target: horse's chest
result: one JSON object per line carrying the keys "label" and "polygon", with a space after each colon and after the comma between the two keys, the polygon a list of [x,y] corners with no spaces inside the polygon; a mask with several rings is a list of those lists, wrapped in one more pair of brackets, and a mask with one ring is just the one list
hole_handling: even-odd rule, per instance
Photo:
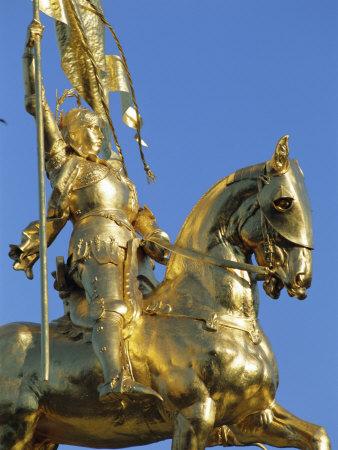
{"label": "horse's chest", "polygon": [[276,365],[273,354],[268,347],[253,344],[238,333],[234,333],[232,337],[223,342],[222,349],[215,352],[213,366],[218,366],[218,375],[214,396],[218,401],[219,405],[222,410],[232,411],[235,416],[241,415],[245,409],[246,415],[259,410],[262,410],[269,406],[274,399],[278,383],[278,377]]}
{"label": "horse's chest", "polygon": [[265,388],[266,386],[270,387],[273,383],[274,376],[271,365],[260,351],[256,352],[245,352],[240,352],[234,359],[231,366],[233,370],[239,369],[238,384],[243,387],[246,394],[254,393],[258,389]]}

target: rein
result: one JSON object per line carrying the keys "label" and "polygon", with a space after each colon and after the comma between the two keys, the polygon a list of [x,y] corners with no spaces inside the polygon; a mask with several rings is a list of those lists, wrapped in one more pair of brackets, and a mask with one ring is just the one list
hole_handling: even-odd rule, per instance
{"label": "rein", "polygon": [[[273,248],[274,240],[269,231],[269,225],[261,207],[261,223],[263,238],[263,250],[269,267],[264,267],[246,263],[213,257],[192,249],[186,248],[171,244],[165,240],[153,237],[148,237],[142,241],[141,245],[150,242],[166,250],[189,259],[197,261],[224,269],[237,269],[256,274],[256,280],[262,280],[270,277],[273,275],[282,279],[282,275],[274,263],[274,253]],[[166,317],[172,317],[184,319],[189,319],[203,322],[205,330],[215,332],[220,327],[235,329],[248,333],[252,342],[257,345],[261,342],[262,336],[256,317],[238,317],[231,315],[219,317],[215,314],[207,319],[183,314],[177,314],[170,310],[165,310],[161,304],[156,304],[148,307],[144,310],[145,314]],[[264,175],[257,178],[258,192],[261,191],[264,180]],[[263,445],[256,442],[255,446],[265,449]]]}
{"label": "rein", "polygon": [[151,237],[147,237],[143,242],[150,242],[162,248],[171,252],[192,260],[199,261],[203,263],[215,266],[224,269],[238,269],[257,274],[264,279],[265,278],[272,275],[271,269],[267,267],[256,266],[252,264],[244,263],[225,259],[217,258],[207,255],[198,251],[170,244],[170,243],[161,239]]}

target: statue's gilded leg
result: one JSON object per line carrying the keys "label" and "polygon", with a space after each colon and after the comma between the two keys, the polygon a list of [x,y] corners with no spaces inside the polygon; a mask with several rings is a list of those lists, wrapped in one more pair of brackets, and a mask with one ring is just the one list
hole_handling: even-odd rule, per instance
{"label": "statue's gilded leg", "polygon": [[[273,418],[270,423],[257,424],[256,416],[249,416],[241,422],[231,427],[232,432],[238,442],[238,445],[248,445],[258,443],[271,445],[279,448],[292,447],[303,450],[331,450],[330,440],[324,428],[302,420],[293,415],[276,403],[272,408]],[[230,445],[224,441],[223,446]]]}
{"label": "statue's gilded leg", "polygon": [[77,270],[88,301],[90,314],[94,321],[92,336],[93,349],[103,369],[104,382],[98,387],[100,400],[104,402],[119,399],[124,394],[133,396],[135,395],[148,396],[162,400],[161,396],[150,387],[142,385],[134,380],[131,375],[126,357],[123,336],[124,319],[127,312],[127,307],[123,298],[123,265],[125,257],[124,249],[120,249],[119,253],[116,257],[115,262],[98,262],[95,258],[91,258],[78,264]]}
{"label": "statue's gilded leg", "polygon": [[209,435],[207,441],[206,447],[211,447],[218,446],[229,447],[241,445],[234,434],[228,426],[224,425],[223,426],[214,428]]}
{"label": "statue's gilded leg", "polygon": [[215,417],[215,404],[211,398],[206,399],[195,403],[189,407],[183,409],[177,414],[175,422],[174,433],[172,444],[172,450],[205,450],[207,439],[214,425]]}
{"label": "statue's gilded leg", "polygon": [[19,411],[6,420],[6,423],[0,426],[0,450],[32,450],[35,448],[33,445],[35,429],[39,414],[36,412]]}
{"label": "statue's gilded leg", "polygon": [[32,450],[57,450],[59,446],[59,444],[52,443],[47,441],[34,441],[33,445]]}
{"label": "statue's gilded leg", "polygon": [[119,314],[115,312],[105,310],[102,317],[98,319],[93,328],[92,337],[93,348],[96,355],[100,362],[103,371],[104,379],[104,383],[99,386],[100,400],[105,401],[114,398],[114,394],[118,385],[122,382],[124,368],[122,364],[123,340],[122,335],[123,321],[123,317]]}

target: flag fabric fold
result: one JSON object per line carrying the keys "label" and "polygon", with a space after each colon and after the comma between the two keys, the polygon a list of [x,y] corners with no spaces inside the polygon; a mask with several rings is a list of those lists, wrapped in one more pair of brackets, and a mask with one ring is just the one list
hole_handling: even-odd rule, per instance
{"label": "flag fabric fold", "polygon": [[[86,0],[50,0],[51,3],[56,1],[62,5],[67,17],[67,24],[61,21],[56,20],[56,31],[58,44],[61,57],[61,63],[63,70],[73,86],[92,108],[98,114],[106,121],[106,114],[102,103],[102,99],[108,103],[108,94],[105,88],[106,66],[105,57],[104,34],[104,28],[99,18],[93,12],[88,9]],[[99,8],[101,8],[100,0],[94,0],[95,5]],[[93,60],[88,56],[92,54]]]}
{"label": "flag fabric fold", "polygon": [[[96,13],[92,10],[90,3],[95,6],[102,13],[101,0],[92,0],[89,4],[88,0],[40,0],[40,9],[46,14],[55,19],[57,40],[61,58],[62,69],[73,86],[98,115],[107,123],[107,111],[104,106],[104,102],[109,107],[109,92],[119,92],[121,98],[122,120],[127,126],[137,130],[137,126],[142,124],[142,120],[137,114],[131,93],[130,85],[125,66],[118,55],[105,55],[104,25]],[[142,145],[147,146],[143,141]]]}
{"label": "flag fabric fold", "polygon": [[66,24],[68,24],[68,22],[66,12],[64,7],[63,0],[40,0],[39,5],[41,11],[47,15],[53,18]]}
{"label": "flag fabric fold", "polygon": [[[107,71],[106,86],[110,92],[119,92],[121,100],[121,113],[123,122],[129,127],[137,130],[138,122],[141,127],[142,125],[142,118],[137,116],[137,114],[132,97],[129,81],[123,62],[119,55],[106,55],[106,62]],[[146,147],[148,146],[142,139],[142,145]]]}

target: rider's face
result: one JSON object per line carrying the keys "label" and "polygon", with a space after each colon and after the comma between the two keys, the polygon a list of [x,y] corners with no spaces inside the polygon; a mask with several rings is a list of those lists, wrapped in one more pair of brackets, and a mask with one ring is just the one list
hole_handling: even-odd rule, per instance
{"label": "rider's face", "polygon": [[99,126],[94,124],[88,124],[88,125],[77,128],[74,133],[71,133],[71,138],[73,146],[78,149],[83,153],[89,155],[97,155],[101,149],[104,137],[102,132]]}
{"label": "rider's face", "polygon": [[83,131],[83,136],[82,147],[84,152],[88,154],[98,154],[101,148],[103,140],[103,134],[99,126],[95,125],[88,125]]}

